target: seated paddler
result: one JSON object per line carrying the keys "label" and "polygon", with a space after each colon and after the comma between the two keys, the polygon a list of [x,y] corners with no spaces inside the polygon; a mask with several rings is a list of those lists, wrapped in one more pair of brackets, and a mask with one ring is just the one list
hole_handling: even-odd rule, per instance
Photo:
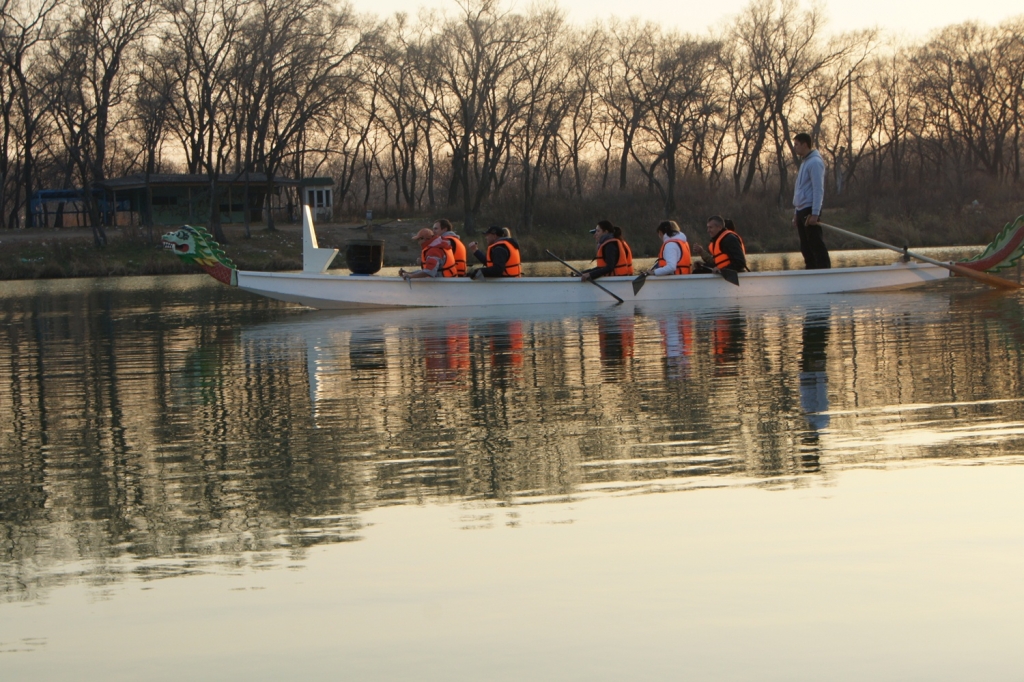
{"label": "seated paddler", "polygon": [[583,271],[580,277],[582,281],[594,280],[607,275],[634,275],[633,264],[633,258],[631,249],[622,237],[622,229],[607,220],[601,220],[591,232],[597,244],[596,267]]}
{"label": "seated paddler", "polygon": [[747,271],[745,246],[742,239],[735,230],[732,223],[718,215],[712,215],[707,222],[707,232],[710,242],[706,250],[699,245],[694,245],[694,250],[703,257],[704,264],[697,264],[693,269],[694,273],[707,272],[728,269],[738,272]]}
{"label": "seated paddler", "polygon": [[494,225],[485,230],[484,237],[487,245],[486,252],[482,252],[475,241],[468,243],[467,247],[484,266],[469,273],[473,279],[507,277],[520,277],[522,272],[520,249],[518,243],[505,228]]}
{"label": "seated paddler", "polygon": [[645,274],[657,276],[691,274],[691,252],[686,236],[675,221],[667,220],[660,223],[657,228],[657,233],[661,239],[662,243],[655,266],[645,272]]}
{"label": "seated paddler", "polygon": [[411,238],[420,244],[421,250],[421,269],[411,272],[407,272],[403,269],[399,269],[399,275],[407,280],[415,278],[456,277],[456,271],[455,258],[449,243],[439,235],[435,235],[432,229],[424,227]]}
{"label": "seated paddler", "polygon": [[459,236],[454,230],[451,222],[446,219],[439,219],[433,224],[432,229],[434,235],[439,236],[448,242],[452,250],[455,260],[456,275],[460,277],[466,276],[467,268],[467,249]]}

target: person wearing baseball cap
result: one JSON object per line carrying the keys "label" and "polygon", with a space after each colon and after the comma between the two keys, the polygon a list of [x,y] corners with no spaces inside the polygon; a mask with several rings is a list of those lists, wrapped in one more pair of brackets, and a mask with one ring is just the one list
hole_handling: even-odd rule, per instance
{"label": "person wearing baseball cap", "polygon": [[408,281],[413,278],[456,277],[455,260],[450,244],[440,236],[435,235],[431,228],[424,227],[411,237],[421,245],[421,269],[411,272],[407,272],[403,269],[399,269],[399,275]]}
{"label": "person wearing baseball cap", "polygon": [[470,276],[476,279],[487,277],[520,277],[522,273],[520,248],[516,240],[511,235],[507,228],[494,225],[485,230],[484,236],[487,243],[486,254],[477,248],[477,242],[470,242],[467,247],[484,266],[473,271]]}

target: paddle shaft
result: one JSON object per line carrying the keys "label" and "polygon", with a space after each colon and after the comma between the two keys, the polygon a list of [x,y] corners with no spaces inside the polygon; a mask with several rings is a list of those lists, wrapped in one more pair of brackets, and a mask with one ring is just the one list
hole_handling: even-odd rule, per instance
{"label": "paddle shaft", "polygon": [[[582,276],[582,273],[567,262],[555,255],[549,249],[545,252],[550,256],[554,258],[567,267],[576,274]],[[588,281],[607,293],[618,301],[620,304],[624,302],[623,299],[618,296],[592,279],[586,280]]]}
{"label": "paddle shaft", "polygon": [[861,241],[874,246],[891,250],[930,264],[945,268],[954,273],[998,288],[1013,289],[1022,288],[1018,284],[1000,277],[954,264],[940,261],[909,251],[905,249],[870,238],[832,225],[819,222],[818,224],[835,232]]}

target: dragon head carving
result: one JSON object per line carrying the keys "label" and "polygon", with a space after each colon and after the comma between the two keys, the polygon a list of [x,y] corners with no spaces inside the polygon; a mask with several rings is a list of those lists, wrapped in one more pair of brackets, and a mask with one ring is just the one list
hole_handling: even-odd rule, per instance
{"label": "dragon head carving", "polygon": [[172,251],[184,261],[198,265],[216,279],[226,284],[237,285],[237,270],[234,264],[204,227],[186,225],[175,231],[163,235],[162,242],[164,249]]}

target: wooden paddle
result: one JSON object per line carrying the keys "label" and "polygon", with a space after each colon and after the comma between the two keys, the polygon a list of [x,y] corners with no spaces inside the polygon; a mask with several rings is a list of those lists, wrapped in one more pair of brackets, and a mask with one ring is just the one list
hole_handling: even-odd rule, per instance
{"label": "wooden paddle", "polygon": [[918,254],[909,251],[835,226],[819,222],[818,224],[835,232],[861,241],[874,246],[891,250],[930,264],[942,267],[955,274],[974,279],[993,287],[1007,289],[1020,289],[1021,285],[1009,280],[984,272],[975,270],[952,263],[943,262]]}
{"label": "wooden paddle", "polygon": [[[736,271],[729,269],[713,269],[711,271],[720,275],[727,281],[735,285],[739,286],[739,279]],[[644,285],[648,275],[646,270],[632,281],[632,285],[634,296],[637,295]]]}
{"label": "wooden paddle", "polygon": [[649,273],[643,272],[637,277],[632,281],[632,289],[635,297],[643,286]]}
{"label": "wooden paddle", "polygon": [[[546,250],[546,253],[557,260],[568,268],[577,275],[581,276],[582,273],[565,261],[554,254],[549,250]],[[588,281],[607,293],[614,298],[619,304],[624,303],[623,299],[618,296],[592,279],[586,281]]]}
{"label": "wooden paddle", "polygon": [[713,271],[722,276],[725,280],[734,285],[739,286],[739,279],[737,271],[730,269],[721,269],[715,268]]}

